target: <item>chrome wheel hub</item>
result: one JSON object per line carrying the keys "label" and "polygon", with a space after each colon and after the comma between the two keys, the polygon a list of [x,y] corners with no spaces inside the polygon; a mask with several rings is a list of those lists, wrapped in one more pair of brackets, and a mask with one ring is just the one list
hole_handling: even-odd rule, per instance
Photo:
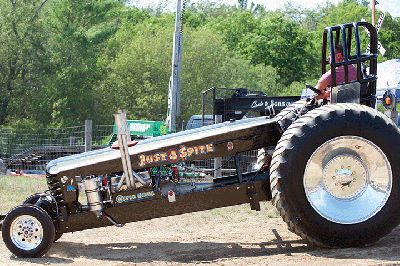
{"label": "chrome wheel hub", "polygon": [[12,223],[10,229],[10,236],[13,243],[19,248],[25,250],[31,250],[37,248],[43,240],[43,229],[41,224],[35,217],[28,215],[23,215],[16,218]]}
{"label": "chrome wheel hub", "polygon": [[343,224],[353,224],[365,221],[374,216],[384,206],[390,195],[392,184],[392,173],[390,164],[386,156],[379,147],[370,141],[360,137],[352,136],[341,136],[328,141],[317,148],[308,161],[305,171],[303,180],[306,196],[312,207],[323,217],[333,222]]}
{"label": "chrome wheel hub", "polygon": [[363,164],[358,158],[351,155],[339,155],[328,162],[326,166],[324,167],[323,172],[322,182],[325,187],[326,191],[336,198],[341,199],[350,199],[355,197],[361,193],[366,186],[367,180],[367,169]]}

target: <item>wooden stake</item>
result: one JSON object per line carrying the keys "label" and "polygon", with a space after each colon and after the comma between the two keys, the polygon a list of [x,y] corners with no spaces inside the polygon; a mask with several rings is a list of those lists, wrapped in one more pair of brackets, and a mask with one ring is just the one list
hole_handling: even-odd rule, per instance
{"label": "wooden stake", "polygon": [[372,18],[371,22],[374,27],[375,25],[375,1],[377,0],[371,0],[372,17]]}

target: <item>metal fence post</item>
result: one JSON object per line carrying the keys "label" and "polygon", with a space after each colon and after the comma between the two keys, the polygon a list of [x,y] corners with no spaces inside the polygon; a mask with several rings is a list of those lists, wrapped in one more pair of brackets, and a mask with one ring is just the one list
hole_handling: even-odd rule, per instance
{"label": "metal fence post", "polygon": [[[69,136],[69,146],[75,146],[76,144],[76,138],[73,136]],[[85,144],[86,146],[86,143]]]}
{"label": "metal fence post", "polygon": [[[222,158],[220,157],[215,157],[214,160],[214,178],[217,178],[221,176],[222,174]],[[215,118],[215,124],[223,122],[222,121],[222,116],[220,115],[216,115]]]}
{"label": "metal fence post", "polygon": [[85,152],[88,151],[90,151],[92,147],[92,120],[85,120]]}

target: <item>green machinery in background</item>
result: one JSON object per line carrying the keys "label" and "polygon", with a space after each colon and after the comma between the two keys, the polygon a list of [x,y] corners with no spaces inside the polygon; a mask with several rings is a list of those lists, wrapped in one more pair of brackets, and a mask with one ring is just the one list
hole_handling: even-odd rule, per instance
{"label": "green machinery in background", "polygon": [[[127,124],[131,137],[131,139],[141,139],[158,136],[165,135],[170,133],[165,123],[166,122],[158,121],[135,120],[127,120]],[[112,135],[112,136],[109,142],[110,145],[117,140],[117,126],[114,124]]]}

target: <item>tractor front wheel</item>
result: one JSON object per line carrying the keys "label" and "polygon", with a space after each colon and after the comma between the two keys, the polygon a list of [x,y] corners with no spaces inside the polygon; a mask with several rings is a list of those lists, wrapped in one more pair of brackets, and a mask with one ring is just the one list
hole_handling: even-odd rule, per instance
{"label": "tractor front wheel", "polygon": [[9,212],[4,219],[2,229],[2,234],[3,240],[8,249],[14,254],[19,257],[41,257],[46,253],[53,243],[55,235],[55,229],[51,218],[44,210],[37,206],[33,205],[20,205]]}

